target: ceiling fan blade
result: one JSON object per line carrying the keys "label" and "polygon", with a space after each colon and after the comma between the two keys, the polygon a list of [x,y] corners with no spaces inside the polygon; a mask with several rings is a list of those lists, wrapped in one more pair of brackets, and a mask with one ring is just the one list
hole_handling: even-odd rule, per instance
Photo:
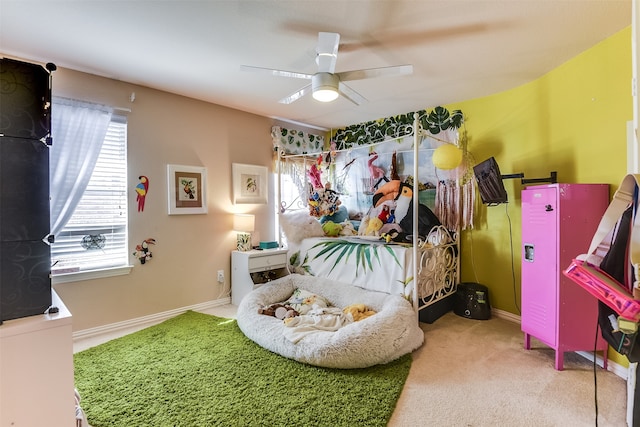
{"label": "ceiling fan blade", "polygon": [[318,38],[317,53],[316,61],[318,65],[318,72],[324,72],[333,73],[335,69],[340,38],[340,35],[337,33],[319,32]]}
{"label": "ceiling fan blade", "polygon": [[266,68],[250,66],[245,65],[241,65],[240,68],[244,71],[255,72],[272,75],[272,76],[289,77],[302,79],[306,79],[310,80],[313,75],[304,73],[288,71]]}
{"label": "ceiling fan blade", "polygon": [[280,100],[279,103],[286,104],[290,104],[307,94],[311,92],[312,86],[310,82],[309,84],[303,87],[297,91],[290,95]]}
{"label": "ceiling fan blade", "polygon": [[413,72],[413,65],[401,65],[399,66],[395,66],[366,69],[349,71],[338,73],[337,74],[341,81],[350,81],[389,76],[396,76],[412,74]]}
{"label": "ceiling fan blade", "polygon": [[357,105],[360,105],[368,102],[369,101],[353,89],[341,82],[339,84],[339,91],[342,96]]}

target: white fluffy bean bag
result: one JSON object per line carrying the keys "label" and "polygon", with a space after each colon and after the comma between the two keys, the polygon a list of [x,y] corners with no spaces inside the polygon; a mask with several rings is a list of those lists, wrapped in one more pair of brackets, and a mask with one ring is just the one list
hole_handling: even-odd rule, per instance
{"label": "white fluffy bean bag", "polygon": [[[323,367],[348,369],[355,368],[362,368],[390,362],[420,347],[424,340],[424,332],[419,328],[418,316],[409,302],[400,296],[365,290],[361,288],[327,279],[304,275],[292,274],[263,285],[248,294],[239,305],[237,313],[237,321],[240,328],[247,337],[266,349],[286,357],[300,362]],[[322,296],[334,306],[342,308],[352,304],[363,304],[378,313],[365,319],[347,324],[336,331],[320,331],[307,335],[295,344],[284,336],[284,329],[288,327],[278,318],[257,313],[259,309],[270,304],[286,301],[297,287]]]}

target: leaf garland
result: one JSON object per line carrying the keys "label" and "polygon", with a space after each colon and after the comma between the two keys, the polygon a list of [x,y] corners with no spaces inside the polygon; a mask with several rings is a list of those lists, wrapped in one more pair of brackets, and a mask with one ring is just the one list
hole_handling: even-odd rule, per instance
{"label": "leaf garland", "polygon": [[[372,144],[389,139],[407,136],[413,134],[414,118],[414,112],[408,113],[353,125],[337,130],[333,138],[338,150],[350,148],[356,146]],[[434,135],[449,129],[457,129],[461,127],[464,117],[461,110],[450,111],[443,107],[437,106],[430,113],[423,109],[417,112],[421,126]]]}

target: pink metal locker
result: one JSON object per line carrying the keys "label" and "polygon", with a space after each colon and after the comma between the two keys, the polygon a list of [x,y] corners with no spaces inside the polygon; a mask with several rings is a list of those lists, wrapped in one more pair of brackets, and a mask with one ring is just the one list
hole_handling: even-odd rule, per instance
{"label": "pink metal locker", "polygon": [[[576,284],[564,276],[562,272],[576,255],[587,252],[593,235],[609,203],[609,189],[607,184],[560,184],[530,186],[522,190],[522,257],[521,280],[521,328],[524,333],[524,348],[531,349],[531,335],[555,350],[555,369],[563,370],[564,351],[593,351],[596,338],[597,312],[597,300]],[[599,333],[596,348],[604,351],[604,368],[607,362],[606,351],[608,346]]]}

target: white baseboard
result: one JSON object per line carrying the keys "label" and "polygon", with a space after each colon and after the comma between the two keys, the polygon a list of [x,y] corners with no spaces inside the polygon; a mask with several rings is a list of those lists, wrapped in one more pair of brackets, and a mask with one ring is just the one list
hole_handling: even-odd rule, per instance
{"label": "white baseboard", "polygon": [[521,322],[520,316],[517,315],[506,311],[494,308],[492,308],[491,313],[496,317],[504,319],[515,323],[520,324]]}
{"label": "white baseboard", "polygon": [[[626,380],[628,375],[628,369],[614,362],[609,359],[607,363],[607,370]],[[593,362],[593,353],[586,351],[577,351],[575,352],[591,362]],[[596,362],[598,366],[603,367],[603,359],[601,356],[597,356]]]}
{"label": "white baseboard", "polygon": [[190,310],[196,311],[208,309],[232,303],[228,296],[227,298],[219,299],[158,313],[101,326],[77,331],[73,333],[73,338],[74,342],[80,339],[90,338],[104,334],[115,332],[120,330],[135,327],[145,327],[153,325]]}
{"label": "white baseboard", "polygon": [[[628,376],[628,368],[625,367],[609,359],[607,362],[607,370],[626,380]],[[512,322],[520,324],[521,320],[520,316],[503,310],[492,308],[492,314],[496,317],[501,318]],[[593,353],[585,351],[577,351],[576,353],[593,363]],[[603,365],[603,359],[601,356],[597,356],[596,362],[601,368]]]}

